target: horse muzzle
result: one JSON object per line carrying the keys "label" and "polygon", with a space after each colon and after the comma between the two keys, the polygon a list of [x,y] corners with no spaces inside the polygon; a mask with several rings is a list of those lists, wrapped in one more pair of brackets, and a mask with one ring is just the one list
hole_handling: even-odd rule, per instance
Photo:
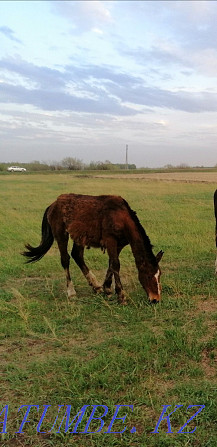
{"label": "horse muzzle", "polygon": [[156,304],[161,300],[161,296],[159,295],[155,295],[149,294],[149,296],[148,296],[151,303],[152,304]]}

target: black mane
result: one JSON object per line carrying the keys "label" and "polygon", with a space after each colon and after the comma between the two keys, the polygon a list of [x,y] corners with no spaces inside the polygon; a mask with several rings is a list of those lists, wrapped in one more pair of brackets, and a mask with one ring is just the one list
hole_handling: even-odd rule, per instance
{"label": "black mane", "polygon": [[123,199],[124,203],[127,208],[128,212],[129,212],[130,216],[136,225],[137,228],[144,242],[145,247],[147,250],[150,257],[151,258],[152,258],[154,263],[156,263],[156,260],[155,255],[154,255],[152,250],[153,246],[151,243],[149,238],[145,230],[140,222],[138,216],[137,218],[137,213],[133,210],[131,208],[127,202],[127,201]]}

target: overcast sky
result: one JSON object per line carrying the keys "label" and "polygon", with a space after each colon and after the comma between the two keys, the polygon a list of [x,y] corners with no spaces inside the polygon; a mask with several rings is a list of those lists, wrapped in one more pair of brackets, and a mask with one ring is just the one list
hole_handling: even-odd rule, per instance
{"label": "overcast sky", "polygon": [[114,163],[124,163],[126,143],[129,148],[129,163],[134,163],[139,167],[160,167],[168,164],[177,165],[184,163],[194,166],[214,166],[217,161],[217,1],[73,1],[0,1],[0,162],[59,161],[68,156],[79,158],[84,162],[109,160]]}

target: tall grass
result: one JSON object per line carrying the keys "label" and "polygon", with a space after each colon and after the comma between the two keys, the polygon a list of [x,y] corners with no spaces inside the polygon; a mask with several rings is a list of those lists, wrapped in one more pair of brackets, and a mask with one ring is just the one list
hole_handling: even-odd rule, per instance
{"label": "tall grass", "polygon": [[[217,286],[214,274],[215,249],[214,245],[213,184],[168,183],[130,179],[99,179],[56,173],[51,175],[39,174],[24,176],[17,175],[0,177],[0,259],[1,315],[0,350],[2,359],[1,400],[0,412],[5,404],[9,404],[7,433],[2,435],[2,446],[64,446],[189,446],[214,447],[216,443],[216,358],[217,346],[216,327],[217,313],[216,294]],[[129,305],[121,308],[114,296],[109,300],[102,295],[94,295],[76,265],[71,262],[71,270],[77,293],[77,298],[70,302],[66,298],[64,273],[60,265],[59,254],[56,244],[38,264],[25,265],[20,253],[27,242],[38,245],[40,241],[41,221],[44,210],[62,192],[73,192],[87,194],[121,194],[136,212],[154,246],[154,251],[164,250],[165,254],[161,262],[163,295],[161,304],[154,307],[149,304],[137,278],[137,272],[131,250],[127,246],[121,253],[121,278],[128,295]],[[51,433],[37,434],[36,428],[45,404],[51,405],[42,431],[49,431],[56,417],[59,404],[71,405],[74,417],[84,404],[107,405],[109,410],[102,432],[85,435],[64,433],[64,427],[56,434],[59,424]],[[92,249],[85,252],[86,259],[99,280],[103,280],[108,261],[107,255]],[[121,431],[127,425],[127,430],[122,434],[105,434],[117,404],[134,404],[134,411],[121,409],[120,417],[127,413],[126,423],[115,421],[114,431]],[[171,416],[172,434],[167,434],[167,423],[161,422],[158,434],[152,434],[162,411],[162,406],[171,404],[171,411],[179,404],[184,406]],[[192,413],[187,409],[188,405],[202,405],[206,408],[187,426],[186,431],[191,431],[197,426],[196,432],[189,434],[177,434],[178,429],[185,423]],[[18,430],[25,411],[16,412],[22,404],[39,404],[40,411],[32,409],[24,429],[24,434],[14,434]],[[91,423],[92,431],[97,430],[101,423]],[[60,422],[65,412],[65,406],[60,413]],[[85,430],[82,422],[78,431]],[[132,427],[136,427],[135,433],[131,433]]]}

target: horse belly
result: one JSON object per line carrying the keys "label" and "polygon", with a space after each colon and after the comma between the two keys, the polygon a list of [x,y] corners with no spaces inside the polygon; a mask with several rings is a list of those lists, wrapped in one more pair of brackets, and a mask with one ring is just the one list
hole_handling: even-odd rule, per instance
{"label": "horse belly", "polygon": [[79,221],[81,222],[71,222],[71,223],[67,225],[66,229],[70,236],[72,240],[73,240],[79,245],[89,247],[93,247],[97,248],[101,246],[101,229],[98,223],[99,222],[93,221],[88,223],[88,226],[85,222]]}

